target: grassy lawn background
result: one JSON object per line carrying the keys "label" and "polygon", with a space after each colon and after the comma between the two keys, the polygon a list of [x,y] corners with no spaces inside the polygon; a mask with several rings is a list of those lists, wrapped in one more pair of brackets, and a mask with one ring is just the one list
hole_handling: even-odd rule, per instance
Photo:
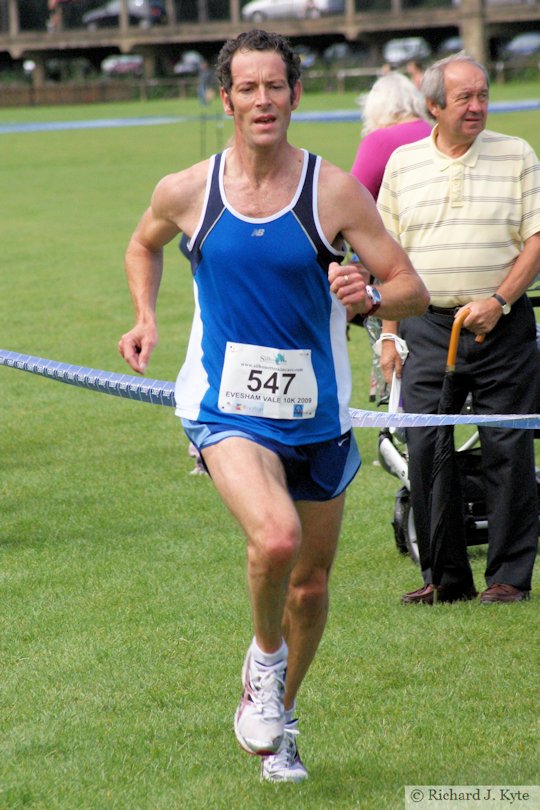
{"label": "grassy lawn background", "polygon": [[[2,402],[0,501],[0,662],[0,808],[168,810],[175,808],[361,808],[375,810],[402,808],[405,784],[538,784],[538,597],[523,605],[482,608],[476,603],[417,610],[399,605],[399,595],[419,583],[418,570],[395,550],[390,522],[398,483],[375,465],[377,431],[356,430],[365,465],[350,488],[341,545],[333,574],[331,616],[320,650],[300,695],[301,751],[312,778],[302,787],[259,784],[257,763],[237,748],[231,722],[239,695],[241,662],[250,637],[243,539],[206,478],[191,476],[186,441],[171,410],[103,396],[0,367]],[[116,350],[117,339],[132,324],[132,309],[122,269],[124,246],[159,177],[199,160],[203,143],[212,152],[230,135],[230,126],[196,120],[169,125],[0,135],[4,203],[0,226],[3,247],[0,343],[2,348],[119,372],[127,370]],[[168,246],[159,310],[160,340],[147,375],[172,381],[182,360],[192,312],[190,273],[175,244]],[[48,121],[145,115],[198,115],[197,105],[190,101],[0,111],[0,121]],[[291,141],[321,153],[348,170],[359,138],[359,123],[296,123],[291,125]],[[353,407],[368,408],[369,351],[365,334],[355,330],[349,347],[355,376]],[[540,153],[537,112],[492,115],[489,127],[526,137]],[[352,109],[355,94],[305,98],[301,109]],[[483,587],[484,546],[470,550],[478,587]],[[517,98],[533,98],[533,87],[523,87]]]}

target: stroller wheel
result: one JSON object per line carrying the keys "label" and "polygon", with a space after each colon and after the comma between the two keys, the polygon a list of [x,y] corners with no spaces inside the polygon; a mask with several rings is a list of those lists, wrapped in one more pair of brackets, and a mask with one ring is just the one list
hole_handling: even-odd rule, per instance
{"label": "stroller wheel", "polygon": [[396,545],[400,553],[409,555],[413,562],[418,565],[419,563],[419,556],[414,518],[413,512],[410,501],[410,495],[409,491],[405,486],[398,490],[395,499],[394,518],[392,523]]}
{"label": "stroller wheel", "polygon": [[404,525],[406,522],[406,512],[408,508],[409,494],[407,488],[403,487],[397,492],[395,499],[394,518],[392,522],[396,547],[401,554],[407,554],[408,550],[405,538],[405,532]]}

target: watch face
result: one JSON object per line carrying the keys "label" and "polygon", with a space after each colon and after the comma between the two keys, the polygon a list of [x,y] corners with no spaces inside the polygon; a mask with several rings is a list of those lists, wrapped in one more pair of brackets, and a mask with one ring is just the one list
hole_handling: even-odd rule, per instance
{"label": "watch face", "polygon": [[505,299],[501,296],[495,293],[493,296],[498,302],[501,306],[503,315],[507,315],[510,313],[511,309],[511,305],[507,303]]}
{"label": "watch face", "polygon": [[366,290],[374,306],[381,305],[381,295],[379,290],[370,285],[366,285]]}

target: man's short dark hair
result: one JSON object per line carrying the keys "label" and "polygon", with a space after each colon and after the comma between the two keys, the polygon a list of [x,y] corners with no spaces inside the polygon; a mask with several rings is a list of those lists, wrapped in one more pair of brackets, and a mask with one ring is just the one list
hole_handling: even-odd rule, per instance
{"label": "man's short dark hair", "polygon": [[274,51],[281,56],[286,67],[287,81],[291,91],[291,98],[295,87],[300,78],[301,69],[299,56],[294,52],[287,38],[275,33],[271,33],[258,29],[242,33],[234,39],[229,40],[224,44],[219,53],[216,66],[216,75],[222,88],[229,94],[232,86],[231,62],[234,55],[240,51],[246,52],[253,51]]}

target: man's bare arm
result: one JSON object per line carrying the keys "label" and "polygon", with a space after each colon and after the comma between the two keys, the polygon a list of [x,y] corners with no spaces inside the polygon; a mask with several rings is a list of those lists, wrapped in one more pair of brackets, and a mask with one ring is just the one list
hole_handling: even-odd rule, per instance
{"label": "man's bare arm", "polygon": [[[387,233],[371,196],[356,179],[339,170],[335,172],[330,170],[321,175],[321,188],[320,216],[323,229],[333,239],[340,232],[359,258],[361,263],[375,279],[382,296],[382,302],[377,314],[383,318],[399,320],[404,317],[423,314],[429,302],[429,295],[425,286],[413,267],[409,259],[398,243]],[[354,276],[354,266],[340,266],[332,264],[329,275],[331,289],[347,307],[351,316],[364,313],[370,309],[371,301],[365,291],[366,281],[357,270]],[[328,181],[329,193],[322,184],[324,180]]]}
{"label": "man's bare arm", "polygon": [[[540,272],[540,233],[536,233],[527,239],[521,253],[517,258],[510,272],[499,287],[497,292],[511,305],[523,295]],[[485,335],[492,330],[503,315],[501,306],[494,297],[490,297],[482,300],[474,301],[467,305],[470,313],[464,322],[464,327],[479,335]]]}
{"label": "man's bare arm", "polygon": [[152,196],[151,204],[141,219],[130,240],[125,255],[125,271],[135,310],[135,323],[132,329],[121,337],[118,346],[119,351],[131,368],[139,373],[144,373],[152,352],[158,340],[156,306],[163,269],[163,247],[182,231],[190,233],[194,228],[200,211],[200,197],[203,192],[207,166],[199,164],[191,169],[163,178],[158,184]]}
{"label": "man's bare arm", "polygon": [[121,337],[118,346],[120,353],[131,367],[139,373],[144,373],[151,354],[157,342],[156,304],[163,270],[163,246],[175,235],[168,224],[162,226],[163,239],[156,239],[159,230],[156,224],[152,210],[148,209],[131,238],[125,256],[125,271],[135,311],[135,323],[132,329]]}

